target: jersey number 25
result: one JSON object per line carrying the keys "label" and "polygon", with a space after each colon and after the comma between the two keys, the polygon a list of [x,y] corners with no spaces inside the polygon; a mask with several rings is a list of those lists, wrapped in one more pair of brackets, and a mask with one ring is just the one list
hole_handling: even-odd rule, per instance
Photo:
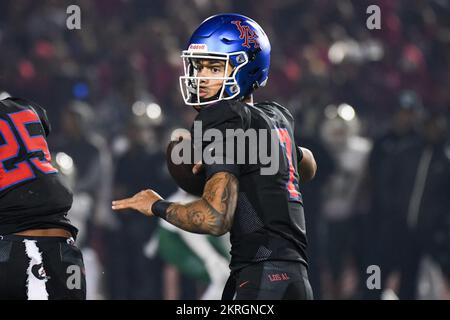
{"label": "jersey number 25", "polygon": [[[51,165],[51,158],[45,138],[41,135],[31,136],[27,129],[27,125],[35,123],[40,124],[39,117],[32,110],[26,110],[9,114],[8,115],[12,123],[0,118],[0,134],[3,139],[0,139],[0,191],[27,180],[35,178],[35,175],[31,167],[32,166],[46,174],[55,173],[58,171]],[[27,155],[21,158],[26,160],[19,161],[18,156],[21,150],[20,141],[24,147]],[[44,159],[39,159],[39,151],[43,153]],[[6,170],[6,162],[10,162],[10,168]]]}

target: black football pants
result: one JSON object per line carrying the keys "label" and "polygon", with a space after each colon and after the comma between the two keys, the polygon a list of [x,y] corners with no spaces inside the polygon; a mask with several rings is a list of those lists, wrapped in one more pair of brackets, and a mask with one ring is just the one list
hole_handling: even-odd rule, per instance
{"label": "black football pants", "polygon": [[298,262],[274,261],[264,261],[247,266],[231,274],[225,287],[222,298],[224,300],[313,300],[313,295],[312,290],[308,278],[306,266]]}
{"label": "black football pants", "polygon": [[82,255],[79,249],[75,246],[72,238],[48,237],[34,237],[10,235],[0,236],[0,300],[12,299],[23,300],[43,300],[76,299],[82,300],[86,298],[86,285],[84,265]]}

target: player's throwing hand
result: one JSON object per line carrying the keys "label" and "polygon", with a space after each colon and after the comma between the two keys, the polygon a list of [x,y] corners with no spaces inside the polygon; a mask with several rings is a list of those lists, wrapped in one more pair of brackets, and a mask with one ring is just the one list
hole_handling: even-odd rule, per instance
{"label": "player's throwing hand", "polygon": [[162,197],[153,190],[148,189],[140,192],[134,195],[133,197],[120,200],[112,201],[112,209],[115,210],[133,209],[138,211],[142,213],[147,216],[152,216],[154,215],[151,209],[154,203],[159,200],[162,200]]}

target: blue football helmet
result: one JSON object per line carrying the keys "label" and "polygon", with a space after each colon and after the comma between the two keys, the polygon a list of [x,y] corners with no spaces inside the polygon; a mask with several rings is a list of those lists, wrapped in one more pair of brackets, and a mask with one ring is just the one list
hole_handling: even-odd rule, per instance
{"label": "blue football helmet", "polygon": [[[183,60],[184,76],[180,76],[180,85],[183,98],[186,104],[196,106],[210,104],[222,100],[240,100],[248,96],[257,88],[265,85],[267,81],[270,63],[270,52],[271,48],[269,40],[262,28],[253,19],[237,14],[220,14],[208,18],[195,30],[188,44],[188,49],[183,51],[181,56]],[[221,60],[225,62],[225,72],[223,77],[198,77],[195,65],[195,59],[206,60]],[[206,99],[200,98],[200,80],[223,80],[223,86],[214,97]],[[231,70],[231,74],[227,76]]]}

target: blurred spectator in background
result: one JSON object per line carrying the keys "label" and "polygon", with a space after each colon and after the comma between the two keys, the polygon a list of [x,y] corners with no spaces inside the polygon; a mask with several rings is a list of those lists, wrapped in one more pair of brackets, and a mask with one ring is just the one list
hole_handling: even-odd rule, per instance
{"label": "blurred spectator in background", "polygon": [[[405,204],[406,211],[401,216],[403,220],[401,224],[405,228],[399,241],[401,250],[397,253],[401,257],[399,266],[400,276],[399,299],[418,299],[419,266],[425,256],[432,256],[441,265],[446,258],[436,253],[435,249],[443,239],[443,231],[448,228],[444,233],[449,233],[450,200],[449,196],[450,184],[450,155],[447,140],[448,127],[446,119],[441,114],[430,114],[423,124],[423,140],[399,156],[403,159],[403,174],[397,177],[405,181],[409,196]],[[441,271],[445,271],[446,265],[444,264]]]}
{"label": "blurred spectator in background", "polygon": [[[107,263],[109,270],[106,279],[111,299],[162,299],[162,262],[157,256],[149,260],[144,254],[144,248],[149,236],[153,234],[157,226],[157,220],[132,213],[117,215],[119,222],[119,227],[109,234],[106,239]],[[140,122],[138,117],[128,123],[124,150],[118,157],[116,165],[114,187],[114,197],[123,197],[151,186],[159,186],[162,195],[167,196],[174,188],[173,184],[165,173],[165,157],[155,140],[154,128],[150,127],[145,123]]]}
{"label": "blurred spectator in background", "polygon": [[61,117],[60,123],[61,133],[50,142],[54,145],[55,154],[54,159],[59,169],[70,185],[74,195],[74,204],[71,210],[74,224],[80,229],[77,240],[85,258],[87,285],[87,299],[98,299],[102,297],[100,285],[100,276],[101,270],[99,258],[95,250],[91,248],[93,244],[92,234],[101,214],[102,194],[109,193],[108,179],[103,178],[111,175],[110,168],[104,160],[109,155],[104,139],[93,130],[92,123],[94,115],[90,106],[86,103],[73,101],[60,113]]}
{"label": "blurred spectator in background", "polygon": [[360,136],[360,123],[351,106],[347,104],[341,104],[337,107],[330,104],[327,111],[328,118],[322,124],[321,132],[327,148],[333,156],[336,167],[323,191],[326,195],[323,200],[323,212],[326,226],[326,264],[330,277],[325,286],[328,299],[346,299],[353,298],[357,287],[358,267],[360,258],[358,245],[361,241],[361,223],[358,199],[361,195],[361,188],[366,168],[368,156],[371,146],[370,141]]}
{"label": "blurred spectator in background", "polygon": [[[89,105],[81,102],[71,102],[61,113],[60,125],[62,131],[51,141],[57,154],[56,161],[60,160],[57,153],[62,152],[69,157],[65,162],[63,161],[62,165],[66,164],[68,170],[73,166],[73,179],[72,188],[75,195],[83,198],[89,209],[84,212],[84,220],[88,219],[93,222],[95,211],[95,205],[98,200],[98,191],[103,179],[103,170],[100,158],[103,147],[100,145],[105,142],[100,136],[96,135],[92,128],[91,124],[94,115]],[[86,238],[86,228],[82,227],[79,241],[89,241]]]}
{"label": "blurred spectator in background", "polygon": [[[411,186],[411,181],[405,180],[399,175],[406,170],[404,161],[410,162],[412,160],[399,157],[403,154],[407,155],[413,146],[417,144],[420,138],[417,128],[419,121],[419,115],[421,103],[413,92],[404,92],[399,98],[399,106],[387,131],[374,140],[374,144],[369,160],[369,178],[371,198],[370,211],[366,221],[366,231],[367,235],[365,266],[378,265],[382,271],[382,288],[389,287],[388,278],[393,272],[398,270],[401,259],[399,254],[402,250],[401,243],[404,227],[405,204],[409,198],[409,194],[405,191]],[[375,299],[382,293],[377,291],[369,291]],[[365,286],[365,281],[361,284]]]}
{"label": "blurred spectator in background", "polygon": [[335,169],[335,162],[331,154],[325,146],[320,135],[320,125],[322,122],[323,114],[321,110],[319,112],[309,109],[309,111],[299,112],[296,116],[295,124],[296,143],[314,151],[314,157],[319,168],[313,180],[300,185],[303,197],[309,201],[305,205],[307,209],[305,212],[305,216],[308,244],[310,249],[308,253],[309,277],[314,294],[315,299],[322,299],[322,283],[321,278],[324,271],[323,268],[326,257],[324,254],[325,242],[323,211],[323,200],[326,194],[322,189],[328,182]]}

